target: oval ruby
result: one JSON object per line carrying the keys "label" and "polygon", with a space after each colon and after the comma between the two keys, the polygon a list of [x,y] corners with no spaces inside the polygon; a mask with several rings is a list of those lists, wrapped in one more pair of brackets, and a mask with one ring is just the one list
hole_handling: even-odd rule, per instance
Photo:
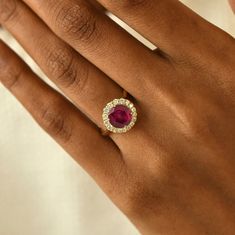
{"label": "oval ruby", "polygon": [[129,125],[132,119],[132,115],[131,110],[127,107],[123,105],[118,105],[116,106],[110,110],[109,115],[109,120],[111,125],[117,128],[123,128],[128,125]]}

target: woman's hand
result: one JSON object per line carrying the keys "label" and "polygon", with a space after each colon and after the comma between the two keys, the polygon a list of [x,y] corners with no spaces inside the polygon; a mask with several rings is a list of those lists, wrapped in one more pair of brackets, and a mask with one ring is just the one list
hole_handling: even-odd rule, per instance
{"label": "woman's hand", "polygon": [[[129,218],[144,235],[194,235],[198,234],[229,235],[235,234],[235,71],[235,39],[204,20],[176,0],[129,0],[117,1],[99,0],[100,3],[142,34],[158,47],[158,51],[151,51],[124,31],[94,6],[84,0],[0,0],[0,22],[23,46],[51,79],[73,103],[44,83],[4,44],[0,42],[0,80],[19,100],[28,110],[43,128],[80,164],[85,168],[115,203]],[[102,110],[106,103],[122,96],[123,88],[131,95],[138,109],[139,119],[135,127],[127,134],[110,134],[110,138],[101,137],[99,127],[103,128],[102,117]]]}

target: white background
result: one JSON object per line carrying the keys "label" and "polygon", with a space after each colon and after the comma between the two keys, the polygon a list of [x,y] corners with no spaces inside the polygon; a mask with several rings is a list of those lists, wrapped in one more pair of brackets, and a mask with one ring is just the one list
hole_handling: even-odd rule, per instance
{"label": "white background", "polygon": [[[93,181],[60,147],[35,124],[31,117],[11,95],[0,84],[0,235],[119,235],[123,234],[134,235],[139,234],[129,222],[109,200],[96,185]],[[235,35],[235,18],[230,9],[226,0],[195,0],[193,1],[183,1],[186,3],[201,15],[225,30]],[[14,40],[5,33],[0,31],[0,37],[5,39],[21,56],[25,58],[33,69],[38,71],[36,67]]]}

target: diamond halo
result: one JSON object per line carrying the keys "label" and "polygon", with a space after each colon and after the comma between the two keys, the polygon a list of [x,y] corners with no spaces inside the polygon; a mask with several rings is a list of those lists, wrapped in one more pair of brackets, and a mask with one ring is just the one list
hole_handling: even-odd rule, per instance
{"label": "diamond halo", "polygon": [[[102,116],[103,122],[108,131],[115,133],[124,133],[130,130],[135,124],[137,120],[137,111],[133,103],[130,101],[126,99],[122,98],[118,99],[115,99],[107,104],[103,110],[103,114]],[[131,115],[131,119],[129,123],[123,127],[122,128],[116,127],[111,123],[110,118],[109,116],[112,110],[118,106],[123,106],[129,109]]]}

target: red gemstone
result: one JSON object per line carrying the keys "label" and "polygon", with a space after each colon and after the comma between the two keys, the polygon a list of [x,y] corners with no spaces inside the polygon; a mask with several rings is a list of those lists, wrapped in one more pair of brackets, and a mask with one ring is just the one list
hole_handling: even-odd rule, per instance
{"label": "red gemstone", "polygon": [[123,105],[118,105],[111,109],[111,110],[109,114],[109,120],[111,125],[117,128],[123,128],[129,124],[131,122],[132,118],[131,110],[127,107]]}

